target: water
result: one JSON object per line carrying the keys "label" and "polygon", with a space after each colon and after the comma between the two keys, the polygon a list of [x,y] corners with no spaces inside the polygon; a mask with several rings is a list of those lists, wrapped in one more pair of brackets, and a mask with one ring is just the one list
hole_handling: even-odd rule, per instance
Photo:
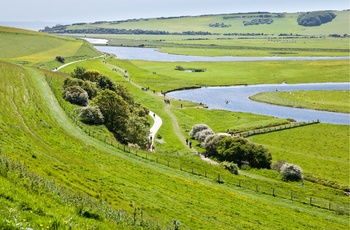
{"label": "water", "polygon": [[237,62],[242,61],[284,61],[291,60],[295,61],[300,60],[349,60],[349,57],[274,57],[235,57],[231,56],[221,57],[195,56],[181,55],[177,55],[165,53],[162,53],[153,48],[122,47],[110,46],[95,46],[95,48],[102,52],[114,54],[120,59],[139,60],[155,61],[174,62],[194,62],[192,61],[201,62],[228,62],[233,61]]}
{"label": "water", "polygon": [[83,39],[87,41],[92,44],[97,45],[104,45],[108,43],[108,40],[106,39],[90,38],[82,37],[80,38]]}
{"label": "water", "polygon": [[297,121],[307,121],[318,120],[325,123],[350,125],[350,115],[348,114],[329,112],[295,108],[273,105],[253,101],[248,98],[260,92],[283,91],[308,90],[349,90],[350,86],[350,83],[313,83],[311,84],[280,84],[258,85],[242,86],[220,87],[209,87],[197,89],[171,92],[166,95],[168,96],[177,99],[192,101],[208,105],[209,109],[221,109],[230,111],[243,112],[265,115],[282,118],[291,118]]}
{"label": "water", "polygon": [[1,27],[2,26],[18,28],[30,30],[38,31],[45,28],[47,26],[51,27],[56,25],[58,24],[65,25],[70,24],[72,23],[64,22],[66,23],[54,22],[30,22],[12,21],[2,21],[4,22],[0,22]]}

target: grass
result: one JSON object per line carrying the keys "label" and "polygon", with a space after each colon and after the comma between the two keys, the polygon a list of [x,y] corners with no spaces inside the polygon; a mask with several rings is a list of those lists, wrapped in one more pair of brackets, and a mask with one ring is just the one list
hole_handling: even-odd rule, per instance
{"label": "grass", "polygon": [[[348,82],[349,76],[348,60],[343,61],[293,61],[249,62],[225,62],[221,63],[205,62],[193,62],[189,63],[183,62],[161,62],[139,61],[121,61],[128,69],[132,80],[143,86],[147,86],[158,91],[167,91],[175,89],[180,89],[184,87],[217,86],[225,86],[245,84],[264,84],[285,82],[290,84],[295,83],[330,82]],[[186,68],[206,69],[206,71],[197,73],[179,71],[175,70],[176,65]]]}
{"label": "grass", "polygon": [[[281,33],[289,34],[314,35],[344,34],[348,33],[348,27],[349,15],[348,11],[338,11],[334,12],[337,16],[332,22],[316,27],[304,27],[297,24],[298,13],[286,13],[284,18],[273,18],[274,22],[270,25],[246,26],[243,25],[243,21],[247,20],[246,18],[228,19],[223,19],[223,15],[210,15],[191,17],[187,17],[168,19],[143,19],[118,23],[108,23],[110,22],[95,24],[75,25],[67,27],[70,29],[93,28],[107,28],[130,29],[156,30],[173,32],[194,31],[208,31],[214,33],[260,33],[277,35]],[[209,27],[209,23],[216,23],[216,22],[220,23],[231,24],[231,27],[221,28]],[[191,23],[187,22],[191,19]]]}
{"label": "grass", "polygon": [[[9,161],[1,164],[0,191],[0,210],[1,228],[14,227],[19,223],[23,226],[38,228],[57,225],[81,229],[126,229],[135,228],[154,229],[159,228],[168,229],[174,226],[174,220],[180,221],[182,228],[201,229],[227,229],[248,228],[271,229],[296,228],[343,229],[348,226],[348,198],[341,190],[316,183],[306,181],[303,188],[297,183],[283,183],[275,172],[261,170],[244,172],[236,177],[217,166],[209,165],[187,149],[178,135],[185,135],[184,131],[198,120],[209,123],[212,128],[219,131],[225,128],[221,123],[214,121],[215,117],[226,118],[224,111],[206,111],[202,113],[196,113],[197,103],[172,101],[171,106],[163,106],[163,96],[158,94],[163,87],[158,87],[158,83],[166,85],[164,76],[137,68],[133,63],[107,58],[107,64],[103,64],[101,59],[95,59],[70,66],[62,70],[68,73],[77,65],[95,69],[110,76],[117,82],[127,86],[137,101],[148,107],[162,117],[164,125],[160,133],[167,143],[159,148],[166,148],[168,153],[149,153],[133,150],[126,152],[87,134],[86,127],[79,127],[79,123],[73,120],[71,114],[75,108],[60,99],[61,84],[67,75],[60,73],[51,73],[34,68],[24,67],[0,61],[0,149],[2,160],[8,155]],[[244,129],[264,123],[284,122],[281,120],[248,114],[228,113],[229,117],[244,119],[246,123],[226,119],[226,125]],[[330,142],[325,144],[323,158],[328,159],[328,152],[333,154],[332,146],[340,146],[333,151],[347,151],[345,144],[334,145],[333,141],[345,142],[346,126],[328,126],[321,130],[332,130],[333,135],[329,135]],[[125,221],[113,219],[99,209],[101,202],[103,210],[122,211]],[[115,65],[127,70],[131,75],[131,82],[120,76],[119,71],[112,71]],[[310,168],[302,165],[317,178],[318,174],[314,173],[316,163],[310,163]],[[343,184],[345,176],[342,170],[337,176],[337,183]],[[73,198],[77,196],[87,197],[89,201],[80,198],[75,204],[66,197]],[[140,90],[140,86],[151,86],[151,91],[147,92]],[[310,139],[301,148],[306,148],[307,144],[312,145],[318,141]],[[104,135],[103,127],[92,127],[97,131]],[[316,130],[304,129],[304,137]],[[271,196],[271,188],[276,188],[276,197]],[[313,205],[308,204],[310,196],[314,198]],[[217,183],[218,173],[224,183]],[[339,160],[347,160],[343,155],[338,154]],[[174,86],[185,86],[179,80]],[[246,82],[253,81],[254,77],[248,77]],[[329,203],[333,204],[331,210],[327,210]],[[48,185],[52,186],[52,190],[43,188]],[[184,105],[185,109],[180,110],[180,103]],[[294,202],[289,198],[292,191]],[[66,191],[67,197],[63,193],[54,191]],[[174,115],[182,117],[177,121]],[[88,49],[79,51],[89,53]],[[339,136],[334,137],[336,129]],[[27,176],[26,169],[32,176]],[[38,188],[31,191],[27,188]],[[152,81],[147,83],[146,78]]]}
{"label": "grass", "polygon": [[0,48],[2,51],[0,55],[0,60],[4,60],[16,63],[28,65],[34,65],[37,67],[48,69],[53,69],[62,64],[54,60],[56,56],[61,56],[65,58],[67,62],[84,58],[99,56],[100,52],[96,51],[90,44],[82,40],[60,37],[46,34],[32,31],[32,32],[25,31],[25,30],[0,27]]}
{"label": "grass", "polygon": [[272,154],[274,161],[285,160],[291,163],[299,165],[303,169],[305,174],[310,174],[321,180],[323,179],[331,183],[334,182],[342,186],[349,186],[349,177],[348,170],[350,166],[349,163],[349,127],[344,125],[317,124],[294,129],[250,137],[250,139],[267,147],[268,147]]}
{"label": "grass", "polygon": [[295,91],[291,92],[270,92],[262,93],[249,97],[254,100],[267,103],[287,106],[300,108],[304,108],[337,112],[346,113],[350,113],[350,99],[349,91]]}

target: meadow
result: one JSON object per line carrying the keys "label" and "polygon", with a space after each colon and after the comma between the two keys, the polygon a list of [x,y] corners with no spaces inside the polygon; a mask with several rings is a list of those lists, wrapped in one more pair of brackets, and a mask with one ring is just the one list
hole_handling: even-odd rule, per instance
{"label": "meadow", "polygon": [[[171,105],[165,106],[161,92],[187,87],[197,87],[205,85],[221,85],[271,83],[325,82],[329,81],[348,82],[348,61],[286,62],[256,62],[232,64],[228,63],[164,63],[119,60],[109,55],[104,63],[102,58],[82,61],[63,68],[59,73],[43,70],[55,68],[61,64],[54,60],[58,49],[63,51],[61,55],[71,60],[100,56],[87,42],[36,33],[4,29],[3,36],[7,38],[16,37],[25,44],[11,57],[12,46],[3,47],[4,52],[0,66],[0,228],[30,227],[36,229],[185,229],[294,229],[298,228],[345,229],[349,224],[349,198],[343,191],[348,191],[349,133],[348,126],[320,124],[249,137],[252,141],[263,144],[270,149],[274,162],[283,159],[302,167],[305,174],[304,187],[298,182],[283,182],[279,173],[271,170],[241,170],[239,175],[234,175],[218,166],[204,162],[184,141],[190,128],[197,123],[206,123],[216,132],[224,132],[228,129],[242,130],[284,124],[287,120],[251,114],[202,109],[202,105],[186,101],[172,101]],[[76,66],[97,70],[123,85],[131,92],[135,100],[159,115],[163,120],[163,125],[158,133],[155,153],[146,152],[117,144],[105,127],[84,125],[76,118],[75,107],[62,99],[62,83]],[[179,65],[190,68],[207,68],[205,73],[184,73],[173,69]],[[49,42],[44,48],[37,45],[36,40]],[[32,54],[25,49],[30,46],[34,47]],[[150,87],[149,92],[142,91],[140,87]],[[129,78],[123,77],[124,70],[128,70]],[[198,151],[203,150],[195,146]]]}
{"label": "meadow", "polygon": [[350,100],[349,91],[295,91],[293,92],[278,92],[260,93],[249,98],[257,101],[268,103],[300,108],[304,108],[320,110],[345,113],[350,113]]}
{"label": "meadow", "polygon": [[[172,226],[175,220],[180,222],[183,227],[210,229],[214,226],[221,229],[240,228],[265,228],[296,227],[300,225],[294,221],[279,221],[285,214],[285,219],[291,216],[295,219],[303,219],[303,224],[311,227],[315,226],[326,229],[330,223],[336,228],[343,229],[346,224],[346,216],[338,216],[329,211],[297,202],[287,202],[282,198],[264,195],[248,189],[240,189],[229,183],[231,175],[219,167],[201,163],[198,157],[185,157],[167,156],[184,164],[184,168],[193,165],[208,171],[207,177],[199,177],[188,172],[173,168],[120,150],[88,135],[71,120],[60,106],[45,79],[45,75],[31,68],[24,68],[1,62],[2,77],[1,92],[1,127],[1,156],[7,155],[18,164],[13,172],[5,168],[6,176],[1,181],[3,187],[12,188],[3,192],[0,200],[7,208],[0,213],[5,219],[15,220],[20,223],[38,227],[52,226],[56,223],[66,227],[72,226],[85,229],[123,227],[129,226],[150,228]],[[27,183],[49,183],[44,181],[15,179],[15,175],[24,175],[23,170],[15,172],[22,164],[31,171],[48,180],[53,179],[58,186],[69,189],[68,198],[84,194],[94,201],[83,203],[74,203],[69,198],[66,205],[61,204],[63,198],[49,189],[41,189],[30,192],[26,189]],[[127,213],[124,222],[113,221],[107,214],[98,212],[98,204],[92,205],[100,200],[105,202],[101,208],[110,208]],[[344,202],[343,198],[337,197],[331,189],[322,189],[328,198],[333,197],[335,203]],[[221,173],[223,178],[228,183],[220,184],[210,176],[211,169],[213,173]],[[291,184],[276,180],[279,186],[297,190],[299,184]],[[32,194],[43,194],[40,203],[36,198],[31,199]],[[269,210],[262,215],[258,211],[259,207]],[[63,80],[60,74],[52,76]],[[81,209],[88,214],[82,215]],[[242,183],[246,180],[242,175]],[[239,206],[239,210],[231,208]],[[306,206],[308,211],[302,211]],[[1,223],[6,227],[6,222]],[[13,185],[17,180],[17,186]]]}

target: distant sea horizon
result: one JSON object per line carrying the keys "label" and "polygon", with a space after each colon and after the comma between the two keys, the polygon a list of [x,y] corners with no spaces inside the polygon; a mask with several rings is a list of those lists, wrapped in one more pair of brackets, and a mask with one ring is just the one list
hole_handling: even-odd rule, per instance
{"label": "distant sea horizon", "polygon": [[29,30],[38,31],[43,29],[47,26],[51,27],[59,24],[62,25],[73,24],[70,22],[52,22],[34,21],[30,22],[18,21],[0,21],[0,26],[11,27],[25,29]]}

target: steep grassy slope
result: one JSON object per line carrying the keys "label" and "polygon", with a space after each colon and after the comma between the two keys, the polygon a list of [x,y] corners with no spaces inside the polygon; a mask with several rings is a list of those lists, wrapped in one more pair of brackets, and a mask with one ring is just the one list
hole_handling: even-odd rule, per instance
{"label": "steep grassy slope", "polygon": [[44,68],[52,69],[62,64],[56,61],[55,60],[56,56],[61,56],[65,58],[67,62],[84,58],[96,56],[100,56],[100,52],[96,51],[90,44],[82,40],[70,39],[37,32],[4,27],[0,27],[0,60],[5,60],[17,63],[33,65]]}
{"label": "steep grassy slope", "polygon": [[[221,229],[250,228],[270,229],[275,228],[296,228],[302,226],[325,229],[331,224],[334,229],[345,229],[348,219],[344,216],[337,216],[333,212],[298,203],[292,203],[279,198],[257,194],[248,190],[237,189],[227,184],[219,184],[211,179],[199,177],[126,154],[89,136],[77,127],[65,114],[56,101],[46,82],[44,75],[32,69],[24,68],[1,62],[0,69],[1,75],[0,95],[2,99],[0,103],[0,140],[1,152],[26,165],[29,170],[47,178],[53,179],[58,185],[69,188],[74,193],[87,194],[91,199],[104,200],[111,207],[124,209],[131,214],[135,210],[138,219],[142,209],[142,217],[162,226],[169,226],[173,219],[180,221],[185,228]],[[116,225],[106,223],[108,218],[101,214],[104,221],[96,221],[81,214],[79,205],[71,207],[55,204],[62,202],[59,197],[46,192],[42,192],[45,203],[34,200],[23,205],[23,199],[30,199],[31,193],[26,191],[26,180],[14,187],[12,179],[1,179],[2,185],[12,189],[3,192],[0,201],[7,207],[0,213],[3,219],[10,218],[14,212],[34,226],[50,226],[54,220],[61,221],[69,217],[75,228],[109,228]],[[59,212],[51,212],[57,208]],[[69,210],[64,214],[65,207]]]}

